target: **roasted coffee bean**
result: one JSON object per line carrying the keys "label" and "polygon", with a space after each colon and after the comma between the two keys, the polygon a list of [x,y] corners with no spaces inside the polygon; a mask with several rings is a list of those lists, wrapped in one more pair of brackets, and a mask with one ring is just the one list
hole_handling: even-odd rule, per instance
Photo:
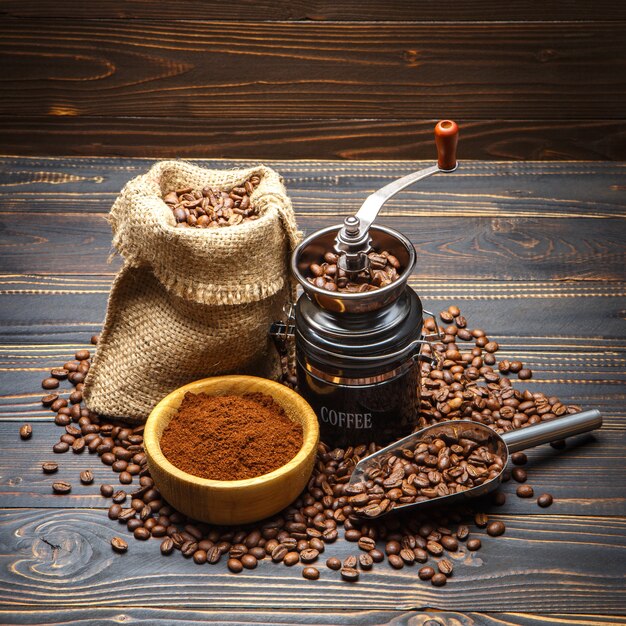
{"label": "roasted coffee bean", "polygon": [[151,535],[150,531],[147,528],[143,527],[138,527],[133,531],[133,535],[135,539],[143,541],[149,539]]}
{"label": "roasted coffee bean", "polygon": [[52,484],[52,489],[55,494],[66,494],[70,493],[71,489],[71,484],[66,481],[57,481]]}
{"label": "roasted coffee bean", "polygon": [[445,322],[446,323],[452,323],[454,319],[454,317],[448,310],[444,310],[439,313],[441,320]]}
{"label": "roasted coffee bean", "polygon": [[521,498],[530,498],[534,496],[534,490],[530,485],[524,484],[518,486],[516,490],[517,496]]}
{"label": "roasted coffee bean", "polygon": [[108,517],[112,520],[117,520],[122,511],[122,506],[119,504],[115,503],[110,506],[108,512]]}
{"label": "roasted coffee bean", "polygon": [[469,526],[465,525],[466,524],[462,524],[457,527],[456,536],[459,541],[465,541],[469,535],[470,531]]}
{"label": "roasted coffee bean", "polygon": [[486,530],[487,534],[491,536],[496,537],[504,534],[505,530],[505,524],[500,521],[495,521],[488,524]]}
{"label": "roasted coffee bean", "polygon": [[527,471],[519,467],[516,467],[512,469],[511,475],[515,481],[522,483],[526,481],[527,479]]}
{"label": "roasted coffee bean", "polygon": [[161,554],[166,555],[168,555],[172,553],[174,549],[174,544],[173,540],[169,537],[167,537],[161,542],[160,547]]}
{"label": "roasted coffee bean", "polygon": [[317,560],[319,556],[319,552],[312,548],[301,550],[300,555],[300,560],[305,563],[311,563]]}
{"label": "roasted coffee bean", "polygon": [[524,368],[518,371],[518,378],[521,380],[527,380],[532,378],[532,372],[530,369]]}
{"label": "roasted coffee bean", "polygon": [[438,570],[443,574],[447,576],[451,576],[453,572],[454,567],[452,562],[448,559],[441,559],[437,564]]}
{"label": "roasted coffee bean", "polygon": [[45,378],[42,382],[42,387],[45,389],[49,390],[58,388],[59,384],[59,380],[53,377]]}
{"label": "roasted coffee bean", "polygon": [[92,471],[90,470],[86,470],[82,472],[81,472],[79,477],[81,483],[87,485],[92,484],[94,480],[94,476]]}
{"label": "roasted coffee bean", "polygon": [[506,495],[504,492],[500,491],[496,491],[492,496],[492,500],[495,505],[500,506],[504,505],[506,501]]}
{"label": "roasted coffee bean", "polygon": [[75,358],[77,361],[81,361],[86,360],[90,358],[90,351],[86,349],[82,349],[75,352]]}
{"label": "roasted coffee bean", "polygon": [[480,549],[481,547],[481,540],[477,538],[473,538],[468,540],[466,545],[468,550],[472,551],[476,551]]}
{"label": "roasted coffee bean", "polygon": [[117,490],[112,495],[112,500],[114,503],[121,504],[125,502],[127,497],[127,493],[123,490]]}
{"label": "roasted coffee bean", "polygon": [[474,518],[474,521],[475,525],[479,528],[484,528],[486,527],[488,523],[488,519],[489,519],[487,515],[483,513],[477,513]]}
{"label": "roasted coffee bean", "polygon": [[22,440],[26,440],[31,438],[32,436],[32,427],[28,424],[24,424],[24,425],[20,427],[19,432],[20,437]]}
{"label": "roasted coffee bean", "polygon": [[386,543],[385,548],[385,552],[388,556],[391,555],[398,555],[401,549],[401,545],[397,540],[393,540]]}
{"label": "roasted coffee bean", "polygon": [[63,368],[53,368],[50,372],[51,377],[53,377],[59,380],[65,380],[68,376],[69,373],[67,369]]}
{"label": "roasted coffee bean", "polygon": [[399,554],[400,558],[408,565],[415,563],[415,555],[412,549],[407,548],[403,548]]}
{"label": "roasted coffee bean", "polygon": [[120,483],[123,484],[131,484],[133,480],[132,475],[126,471],[120,473],[118,478]]}
{"label": "roasted coffee bean", "polygon": [[440,556],[443,552],[443,548],[441,544],[435,541],[428,541],[426,545],[426,550],[434,556]]}
{"label": "roasted coffee bean", "polygon": [[537,499],[537,505],[543,508],[546,508],[552,505],[553,501],[553,497],[551,494],[545,493],[541,494]]}
{"label": "roasted coffee bean", "polygon": [[43,397],[42,397],[41,401],[43,406],[46,407],[50,407],[58,398],[59,400],[59,395],[55,393],[53,394],[49,394]]}
{"label": "roasted coffee bean", "polygon": [[397,569],[402,569],[404,566],[404,562],[402,558],[398,555],[396,554],[392,554],[388,556],[388,561],[392,568]]}
{"label": "roasted coffee bean", "polygon": [[510,363],[510,367],[509,368],[512,373],[518,373],[523,367],[523,366],[522,362],[515,360]]}
{"label": "roasted coffee bean", "polygon": [[54,473],[58,471],[58,464],[53,462],[45,462],[43,463],[42,464],[42,469],[45,474],[50,474]]}
{"label": "roasted coffee bean", "polygon": [[243,569],[243,565],[240,560],[234,558],[230,558],[227,562],[227,566],[230,571],[234,573],[240,573]]}
{"label": "roasted coffee bean", "polygon": [[372,569],[374,561],[371,555],[367,553],[359,554],[359,566],[364,570],[368,570]]}
{"label": "roasted coffee bean", "polygon": [[315,580],[319,579],[320,573],[318,569],[314,567],[305,567],[302,571],[302,575],[305,579],[310,580]]}
{"label": "roasted coffee bean", "polygon": [[300,554],[296,551],[291,551],[286,554],[283,560],[283,563],[287,566],[292,566],[296,564],[300,561]]}
{"label": "roasted coffee bean", "polygon": [[281,562],[287,554],[289,550],[286,545],[280,544],[272,552],[271,557],[274,562]]}
{"label": "roasted coffee bean", "polygon": [[358,546],[361,550],[368,551],[372,550],[376,547],[376,542],[372,538],[368,537],[361,537],[358,541]]}
{"label": "roasted coffee bean", "polygon": [[427,551],[422,548],[417,547],[413,549],[414,556],[414,560],[419,563],[423,563],[427,562],[429,557]]}
{"label": "roasted coffee bean", "polygon": [[458,540],[452,536],[444,535],[440,541],[441,545],[447,550],[452,552],[458,550]]}
{"label": "roasted coffee bean", "polygon": [[125,553],[128,549],[128,545],[125,540],[121,538],[116,536],[111,539],[111,545],[113,550],[118,553]]}
{"label": "roasted coffee bean", "polygon": [[114,492],[114,489],[112,485],[108,484],[102,484],[100,487],[100,492],[103,497],[107,497],[107,498],[112,496]]}
{"label": "roasted coffee bean", "polygon": [[258,564],[257,560],[252,554],[248,553],[241,558],[241,562],[244,568],[248,569],[252,569],[256,568]]}
{"label": "roasted coffee bean", "polygon": [[72,444],[72,451],[77,454],[82,453],[84,450],[86,446],[84,438],[80,437],[79,436]]}
{"label": "roasted coffee bean", "polygon": [[334,570],[338,570],[341,569],[342,565],[341,561],[339,558],[335,557],[330,557],[326,562],[326,566],[330,569]]}
{"label": "roasted coffee bean", "polygon": [[446,585],[447,581],[447,576],[442,573],[435,573],[430,580],[431,580],[431,584],[436,587],[441,587]]}
{"label": "roasted coffee bean", "polygon": [[357,556],[353,555],[349,555],[351,556],[346,557],[343,562],[343,567],[346,568],[355,568],[357,565],[358,560]]}
{"label": "roasted coffee bean", "polygon": [[346,531],[344,536],[347,541],[354,542],[358,541],[361,537],[361,532],[357,529],[351,529]]}
{"label": "roasted coffee bean", "polygon": [[[206,551],[199,549],[193,553],[193,559],[196,564],[205,564],[207,561],[207,555]],[[154,537],[154,531],[152,534],[153,534]]]}
{"label": "roasted coffee bean", "polygon": [[377,549],[372,549],[374,550],[370,550],[368,554],[370,555],[375,563],[379,563],[384,561],[384,553],[381,551]]}
{"label": "roasted coffee bean", "polygon": [[343,567],[340,572],[343,580],[350,582],[354,582],[358,581],[359,577],[359,571],[355,568],[349,568]]}
{"label": "roasted coffee bean", "polygon": [[435,571],[432,567],[428,566],[423,566],[425,567],[420,568],[418,572],[418,575],[420,579],[425,581],[428,580],[432,579],[436,572]]}
{"label": "roasted coffee bean", "polygon": [[519,466],[524,465],[526,464],[528,460],[527,455],[523,452],[516,452],[512,454],[511,454],[510,458],[512,463],[515,465]]}

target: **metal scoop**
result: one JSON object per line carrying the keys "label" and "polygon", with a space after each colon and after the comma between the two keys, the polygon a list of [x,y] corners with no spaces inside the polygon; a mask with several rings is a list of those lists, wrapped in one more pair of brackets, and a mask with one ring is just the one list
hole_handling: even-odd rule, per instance
{"label": "metal scoop", "polygon": [[552,419],[529,427],[508,432],[501,436],[488,426],[476,422],[464,420],[448,421],[427,427],[404,438],[361,460],[354,469],[348,487],[367,480],[366,474],[373,469],[383,466],[389,457],[399,450],[409,447],[414,450],[416,444],[424,441],[428,443],[438,438],[450,441],[469,439],[485,446],[501,460],[501,469],[497,476],[475,487],[448,495],[411,503],[397,505],[376,516],[367,515],[367,519],[375,519],[393,511],[402,511],[421,507],[447,505],[463,500],[482,496],[496,489],[502,481],[502,476],[508,462],[510,453],[516,452],[597,429],[602,426],[602,416],[598,410],[591,410]]}

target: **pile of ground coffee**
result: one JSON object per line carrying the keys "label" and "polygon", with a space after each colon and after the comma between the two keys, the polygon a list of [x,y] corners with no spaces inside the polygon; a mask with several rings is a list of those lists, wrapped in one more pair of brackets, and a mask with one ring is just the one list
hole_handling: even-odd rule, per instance
{"label": "pile of ground coffee", "polygon": [[242,396],[213,396],[203,393],[197,394],[187,393],[176,414],[164,431],[160,443],[163,454],[173,465],[186,472],[202,478],[226,481],[248,479],[266,474],[288,463],[302,447],[302,427],[288,418],[283,409],[270,397],[261,393],[253,393]]}

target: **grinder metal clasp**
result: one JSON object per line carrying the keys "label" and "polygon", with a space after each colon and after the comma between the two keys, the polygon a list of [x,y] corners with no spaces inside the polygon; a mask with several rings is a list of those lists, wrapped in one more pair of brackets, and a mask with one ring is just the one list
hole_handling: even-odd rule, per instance
{"label": "grinder metal clasp", "polygon": [[370,264],[367,253],[371,251],[371,239],[369,233],[370,227],[375,220],[384,204],[399,192],[407,187],[436,173],[450,173],[457,169],[456,151],[458,136],[458,127],[456,123],[450,120],[442,120],[435,126],[435,138],[438,154],[438,163],[432,166],[405,176],[377,190],[366,199],[356,214],[345,218],[343,226],[339,231],[335,240],[335,251],[339,255],[338,264],[339,268],[349,274],[357,274],[365,270],[370,271]]}

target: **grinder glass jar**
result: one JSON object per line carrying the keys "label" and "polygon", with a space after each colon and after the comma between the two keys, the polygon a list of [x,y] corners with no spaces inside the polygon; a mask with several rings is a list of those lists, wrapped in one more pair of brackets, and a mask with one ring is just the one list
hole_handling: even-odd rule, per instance
{"label": "grinder glass jar", "polygon": [[400,265],[398,278],[383,287],[358,293],[331,292],[310,282],[310,266],[333,247],[338,227],[334,226],[315,233],[300,244],[292,257],[292,271],[305,290],[296,304],[294,330],[299,391],[312,406],[318,415],[322,439],[331,445],[344,446],[374,441],[385,443],[409,434],[417,424],[419,407],[420,348],[426,341],[422,334],[423,308],[417,295],[406,283],[416,261],[413,246],[403,235],[389,228],[371,226],[372,249],[389,251]]}

